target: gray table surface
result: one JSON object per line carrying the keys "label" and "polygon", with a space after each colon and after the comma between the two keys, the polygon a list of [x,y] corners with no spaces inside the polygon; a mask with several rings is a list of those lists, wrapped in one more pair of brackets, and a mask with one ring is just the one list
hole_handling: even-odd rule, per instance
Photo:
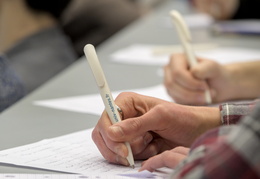
{"label": "gray table surface", "polygon": [[[35,91],[5,111],[0,116],[0,150],[6,149],[36,142],[43,139],[56,137],[77,131],[89,128],[94,127],[99,117],[94,115],[59,110],[37,106],[33,105],[33,101],[90,94],[98,92],[94,79],[86,60],[83,57],[74,64]],[[163,78],[156,74],[160,66],[147,66],[129,65],[113,63],[109,60],[109,55],[115,51],[122,48],[136,43],[147,44],[160,44],[164,45],[179,44],[179,40],[174,29],[165,27],[162,22],[168,16],[168,12],[174,8],[185,14],[193,13],[193,9],[188,6],[184,0],[161,0],[165,1],[154,11],[133,23],[103,43],[96,49],[111,89],[112,90],[142,88],[159,84],[163,82]],[[199,29],[191,31],[195,42],[212,42],[227,46],[239,46],[259,49],[260,45],[260,38],[253,36],[225,35],[226,34],[218,35],[212,34],[209,29]],[[56,173],[58,172],[12,166],[4,164],[0,164],[0,173]]]}

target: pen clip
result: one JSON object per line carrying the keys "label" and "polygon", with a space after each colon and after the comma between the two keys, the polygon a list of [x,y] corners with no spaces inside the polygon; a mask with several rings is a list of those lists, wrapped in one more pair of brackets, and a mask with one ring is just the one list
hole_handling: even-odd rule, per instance
{"label": "pen clip", "polygon": [[96,82],[99,87],[103,87],[105,84],[105,77],[101,66],[96,53],[94,46],[90,44],[87,44],[84,48],[84,52],[86,56],[89,63],[91,69],[95,78]]}
{"label": "pen clip", "polygon": [[174,20],[174,24],[175,24],[177,29],[181,35],[184,40],[186,40],[190,42],[192,41],[191,33],[190,32],[188,27],[183,18],[178,11],[174,10],[170,11],[170,17],[171,15],[173,22]]}

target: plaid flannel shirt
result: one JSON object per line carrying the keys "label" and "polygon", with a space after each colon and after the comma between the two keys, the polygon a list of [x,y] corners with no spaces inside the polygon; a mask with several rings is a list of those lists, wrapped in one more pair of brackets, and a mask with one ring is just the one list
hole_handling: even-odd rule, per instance
{"label": "plaid flannel shirt", "polygon": [[[190,154],[176,169],[171,178],[180,179],[178,178],[193,179],[197,178],[218,179],[225,179],[236,178],[234,179],[260,178],[260,104],[256,105],[256,102],[247,104],[224,104],[220,106],[223,126],[212,130],[203,135],[197,140],[195,142],[191,148]],[[232,124],[239,123],[236,125]],[[251,115],[247,114],[251,113]]]}

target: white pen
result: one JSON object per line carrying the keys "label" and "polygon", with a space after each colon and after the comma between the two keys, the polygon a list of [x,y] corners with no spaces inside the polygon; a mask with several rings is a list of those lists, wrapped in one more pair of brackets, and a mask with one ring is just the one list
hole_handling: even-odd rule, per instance
{"label": "white pen", "polygon": [[[102,98],[103,102],[105,106],[105,109],[112,123],[113,124],[114,124],[121,121],[121,118],[119,113],[118,108],[115,103],[111,93],[103,71],[97,56],[94,46],[90,44],[87,44],[84,48],[84,52],[91,69],[94,76]],[[134,162],[134,160],[131,148],[129,143],[125,141],[125,144],[128,150],[128,154],[127,159],[131,167],[133,168],[135,167]]]}
{"label": "white pen", "polygon": [[[170,16],[171,16],[174,23],[177,31],[186,55],[190,65],[190,67],[192,67],[198,63],[191,43],[192,41],[191,33],[190,32],[187,25],[179,12],[175,10],[171,10],[173,11],[170,11]],[[207,89],[205,92],[205,97],[207,104],[211,104],[212,102],[210,91]]]}

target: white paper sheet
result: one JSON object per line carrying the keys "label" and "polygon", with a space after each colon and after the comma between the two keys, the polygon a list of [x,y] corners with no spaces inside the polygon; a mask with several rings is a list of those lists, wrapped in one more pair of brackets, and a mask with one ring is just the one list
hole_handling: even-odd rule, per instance
{"label": "white paper sheet", "polygon": [[[196,14],[183,15],[184,20],[189,28],[192,29],[196,29],[208,27],[214,24],[214,18],[204,13],[194,13]],[[172,22],[172,20],[170,16],[168,16],[161,19],[160,20],[160,26],[163,27],[170,28],[174,28],[174,26]]]}
{"label": "white paper sheet", "polygon": [[[29,167],[46,169],[50,170],[66,172],[78,174],[89,175],[98,175],[102,174],[113,175],[124,174],[124,176],[141,177],[149,177],[154,176],[154,173],[147,172],[139,173],[138,170],[141,165],[140,161],[135,161],[136,169],[119,165],[109,164],[102,156],[94,143],[91,138],[92,129],[87,130],[78,132],[55,138],[43,140],[35,143],[6,150],[0,151],[0,163],[5,163]],[[159,176],[158,172],[156,176]]]}
{"label": "white paper sheet", "polygon": [[[20,174],[12,173],[14,174],[7,173],[9,174],[0,174],[0,179],[132,179],[128,176],[112,175],[106,175],[102,174],[96,175],[84,175],[66,174]],[[137,177],[135,177],[141,179],[148,178],[148,177],[141,175]],[[154,179],[159,178],[159,179],[163,177],[153,176],[152,178]],[[142,174],[144,174],[143,172]]]}
{"label": "white paper sheet", "polygon": [[[154,49],[155,49],[159,46],[157,45],[135,44],[121,49],[120,49],[111,54],[111,60],[114,62],[122,63],[126,64],[147,65],[153,65],[162,66],[166,65],[169,61],[170,53],[166,54],[161,54],[157,55],[154,53]],[[222,64],[225,64],[235,62],[251,61],[256,60],[260,60],[260,51],[258,50],[242,48],[230,47],[219,47],[217,48],[210,49],[203,51],[195,51],[196,55],[199,57],[201,57],[213,60],[218,62]]]}
{"label": "white paper sheet", "polygon": [[[76,112],[87,113],[97,115],[101,115],[104,109],[104,105],[100,96],[98,93],[96,94],[81,96],[70,97],[58,99],[54,99],[38,101],[34,102],[35,105],[37,105],[58,109],[72,111]],[[127,91],[135,92],[141,94],[155,97],[170,101],[172,100],[168,94],[167,93],[165,88],[162,84],[155,86],[146,88],[129,90],[125,90],[112,92],[113,97],[116,98],[116,97],[120,92]]]}

